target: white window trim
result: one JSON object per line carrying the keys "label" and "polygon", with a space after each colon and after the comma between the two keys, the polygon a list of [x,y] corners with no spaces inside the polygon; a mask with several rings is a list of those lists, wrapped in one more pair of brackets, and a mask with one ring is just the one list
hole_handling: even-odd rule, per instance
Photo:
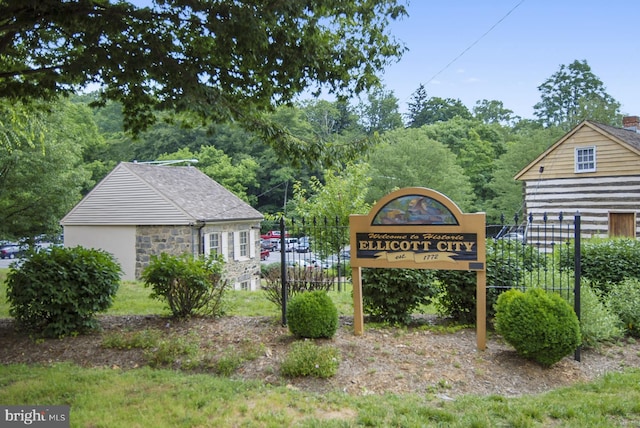
{"label": "white window trim", "polygon": [[256,258],[256,243],[257,243],[256,239],[258,235],[259,230],[249,229],[249,255],[250,259],[252,259]]}
{"label": "white window trim", "polygon": [[[234,231],[233,234],[233,241],[234,246],[233,251],[234,261],[244,261],[256,258],[256,237],[257,231],[249,229],[248,230]],[[241,232],[245,232],[248,238],[247,247],[247,255],[243,256],[241,255],[240,246],[240,236]]]}
{"label": "white window trim", "polygon": [[[582,173],[595,172],[597,167],[596,158],[596,146],[586,146],[582,147],[576,147],[574,151],[574,173]],[[589,149],[593,150],[593,168],[585,169],[579,169],[578,166],[579,165],[578,158],[578,152],[581,151],[589,150]]]}
{"label": "white window trim", "polygon": [[229,257],[228,256],[228,238],[227,233],[222,233],[222,232],[218,235],[220,235],[220,243],[221,251],[223,258],[224,261],[227,262]]}
{"label": "white window trim", "polygon": [[209,233],[205,234],[203,239],[204,241],[204,253],[207,257],[211,254],[211,250],[212,250],[210,243],[211,243],[211,236],[214,235],[218,235],[218,252],[222,252],[220,237],[220,233],[216,232],[211,232],[213,233]]}

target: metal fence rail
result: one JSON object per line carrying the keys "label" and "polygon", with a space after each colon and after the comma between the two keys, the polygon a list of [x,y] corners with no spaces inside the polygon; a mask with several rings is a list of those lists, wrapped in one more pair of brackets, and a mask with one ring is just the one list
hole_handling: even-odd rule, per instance
{"label": "metal fence rail", "polygon": [[[486,225],[487,247],[487,294],[495,296],[508,289],[515,288],[523,289],[533,286],[560,294],[574,305],[575,312],[580,318],[580,215],[567,216],[560,212],[557,216],[542,215],[539,219],[531,215],[522,220],[515,215],[512,223],[507,223],[503,216],[499,225]],[[286,310],[287,290],[303,291],[310,287],[314,287],[342,291],[350,280],[349,228],[340,225],[338,219],[282,219],[278,222],[263,223],[263,230],[275,230],[281,232],[277,242],[277,249],[280,253],[283,323],[287,323],[284,314]],[[578,348],[575,359],[580,360]]]}

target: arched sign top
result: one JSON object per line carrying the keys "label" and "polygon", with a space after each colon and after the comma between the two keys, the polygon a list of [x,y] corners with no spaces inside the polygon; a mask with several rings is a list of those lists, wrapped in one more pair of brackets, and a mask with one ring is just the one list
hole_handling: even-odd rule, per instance
{"label": "arched sign top", "polygon": [[387,195],[376,204],[371,210],[372,218],[370,225],[460,225],[459,218],[462,213],[455,203],[439,192],[430,189],[417,187],[402,189]]}

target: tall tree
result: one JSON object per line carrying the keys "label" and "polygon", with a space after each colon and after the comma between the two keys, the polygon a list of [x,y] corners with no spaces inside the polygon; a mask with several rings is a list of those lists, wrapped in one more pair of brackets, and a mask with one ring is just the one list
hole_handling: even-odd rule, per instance
{"label": "tall tree", "polygon": [[455,154],[440,142],[430,139],[424,128],[408,128],[395,130],[384,134],[383,138],[385,142],[377,147],[371,154],[369,158],[369,163],[371,167],[371,182],[368,200],[374,202],[391,191],[401,188],[414,186],[431,188],[447,195],[464,210],[468,209],[472,202],[472,187],[461,166],[457,164]]}
{"label": "tall tree", "polygon": [[424,109],[429,99],[425,88],[423,84],[420,84],[417,90],[413,93],[410,101],[408,104],[408,112],[407,116],[408,126],[414,128],[422,126],[425,122],[421,116]]}
{"label": "tall tree", "polygon": [[487,222],[495,224],[499,224],[500,219],[503,214],[507,222],[511,221],[517,213],[522,220],[523,210],[523,184],[515,180],[514,176],[523,168],[543,152],[552,144],[564,135],[564,131],[557,127],[543,128],[534,123],[521,122],[521,127],[512,133],[506,146],[506,151],[495,162],[495,168],[488,186],[494,195],[483,207],[487,214]]}
{"label": "tall tree", "polygon": [[154,0],[149,7],[138,7],[126,1],[3,0],[0,5],[0,96],[12,100],[49,99],[91,84],[100,85],[100,103],[115,99],[122,103],[125,127],[134,131],[143,130],[156,120],[154,110],[191,111],[203,120],[223,122],[234,120],[258,132],[275,145],[304,156],[304,147],[286,132],[265,120],[261,113],[278,105],[292,102],[296,95],[308,90],[346,95],[365,91],[379,83],[378,73],[401,56],[405,48],[387,32],[390,22],[406,15],[406,9],[395,0],[348,0],[337,2],[332,0],[264,2],[240,2],[233,0]]}
{"label": "tall tree", "polygon": [[382,88],[376,88],[367,94],[367,102],[360,102],[358,109],[361,123],[368,134],[380,133],[394,129],[403,127],[402,117],[399,111],[398,100],[392,92]]}
{"label": "tall tree", "polygon": [[445,122],[456,117],[467,119],[471,119],[471,114],[467,107],[458,99],[434,97],[432,97],[425,100],[420,109],[416,104],[415,108],[417,111],[413,117],[410,126],[415,128],[440,122]]}
{"label": "tall tree", "polygon": [[491,101],[485,99],[481,100],[478,100],[472,110],[475,118],[485,123],[496,123],[504,125],[510,125],[519,119],[519,117],[515,115],[513,111],[505,108],[502,101],[492,100]]}
{"label": "tall tree", "polygon": [[52,113],[40,117],[40,127],[42,134],[42,144],[30,144],[23,142],[16,147],[0,146],[0,210],[3,220],[0,224],[0,237],[14,239],[31,238],[41,234],[58,233],[59,221],[81,198],[81,191],[88,186],[90,175],[82,166],[82,153],[84,145],[91,145],[91,141],[100,139],[95,126],[91,126],[91,112],[83,106],[66,102],[61,102],[51,107]]}
{"label": "tall tree", "polygon": [[[541,101],[534,105],[534,114],[544,126],[557,126],[566,131],[572,128],[584,119],[590,119],[593,111],[602,120],[602,107],[607,105],[606,109],[613,115],[611,120],[615,120],[619,114],[620,105],[614,98],[607,94],[603,83],[592,71],[586,60],[576,61],[568,65],[561,65],[560,69],[538,87],[541,94]],[[592,111],[590,107],[595,100],[597,108]]]}
{"label": "tall tree", "polygon": [[[327,170],[323,172],[324,180],[320,180],[316,177],[311,177],[308,189],[299,181],[294,184],[293,197],[290,203],[288,212],[292,213],[298,219],[303,219],[310,224],[313,218],[321,221],[325,218],[333,223],[334,218],[340,226],[348,226],[350,214],[366,214],[371,207],[366,201],[368,185],[370,181],[369,166],[365,163],[361,163],[351,164],[340,170]],[[316,238],[322,241],[316,248],[321,252],[327,250],[331,253],[338,253],[349,241],[348,233],[340,234],[332,230],[324,228],[319,228]],[[320,254],[323,258],[329,254]]]}

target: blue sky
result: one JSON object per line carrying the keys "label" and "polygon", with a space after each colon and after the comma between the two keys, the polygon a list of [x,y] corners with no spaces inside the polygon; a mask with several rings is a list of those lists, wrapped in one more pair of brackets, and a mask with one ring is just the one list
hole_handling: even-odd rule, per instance
{"label": "blue sky", "polygon": [[523,118],[533,118],[533,106],[541,99],[537,87],[559,70],[561,64],[567,65],[576,60],[586,60],[594,74],[603,82],[606,92],[621,103],[621,112],[631,115],[640,115],[640,2],[636,0],[493,0],[489,1],[469,0],[411,0],[408,5],[409,17],[393,23],[390,31],[410,49],[399,62],[389,67],[383,76],[385,86],[398,98],[401,111],[405,111],[413,93],[423,83],[429,96],[460,99],[470,110],[481,99],[502,101],[504,106]]}

